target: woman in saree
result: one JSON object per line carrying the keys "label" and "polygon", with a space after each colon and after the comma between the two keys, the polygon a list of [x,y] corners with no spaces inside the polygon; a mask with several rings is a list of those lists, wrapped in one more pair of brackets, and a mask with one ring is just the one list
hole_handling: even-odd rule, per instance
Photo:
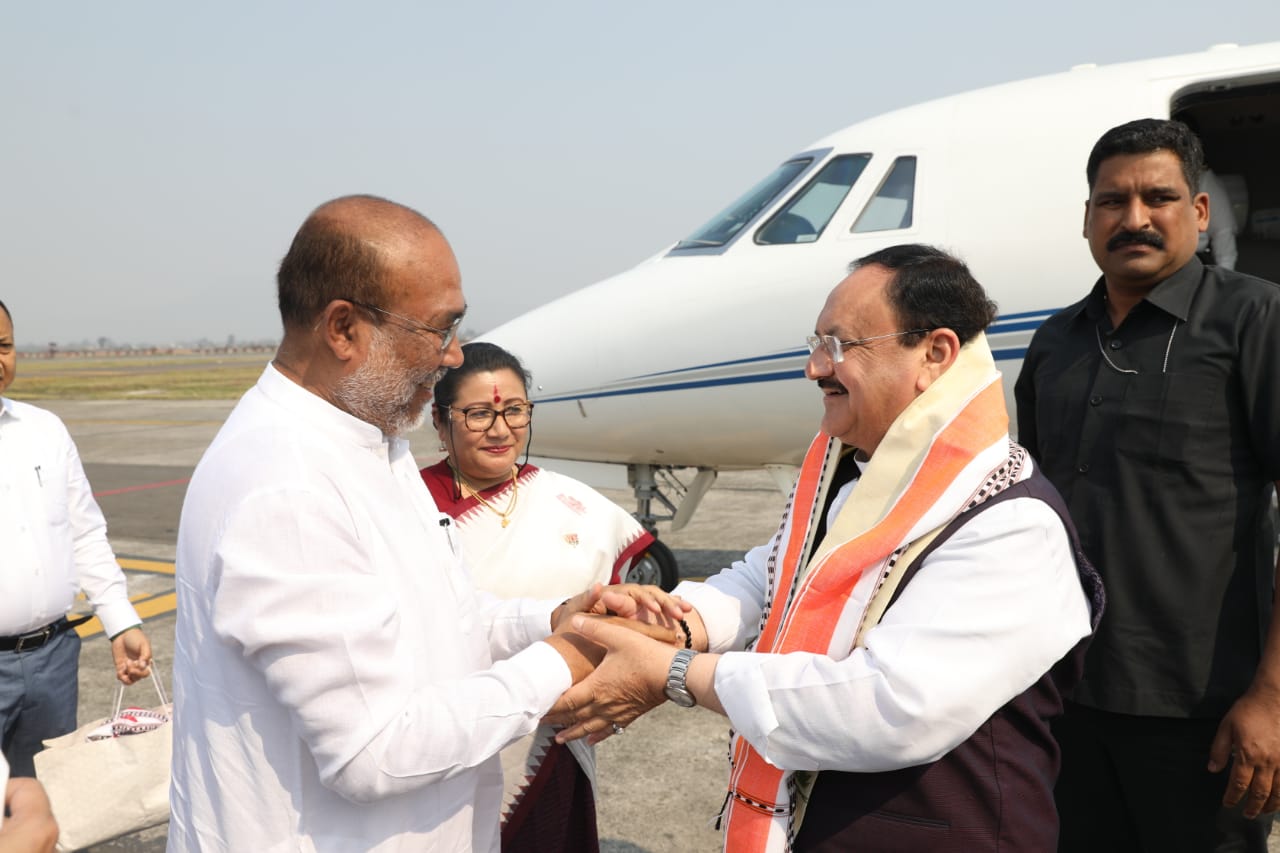
{"label": "woman in saree", "polygon": [[[569,598],[596,583],[619,583],[654,538],[617,505],[581,482],[519,461],[528,451],[534,405],[528,399],[528,375],[516,356],[491,343],[475,342],[463,346],[464,364],[449,371],[435,386],[432,418],[447,458],[421,471],[439,509],[453,517],[461,547],[477,587],[503,597]],[[502,848],[507,853],[555,850],[597,852],[594,751],[582,741],[556,745],[552,728],[545,725],[503,751],[504,782]]]}

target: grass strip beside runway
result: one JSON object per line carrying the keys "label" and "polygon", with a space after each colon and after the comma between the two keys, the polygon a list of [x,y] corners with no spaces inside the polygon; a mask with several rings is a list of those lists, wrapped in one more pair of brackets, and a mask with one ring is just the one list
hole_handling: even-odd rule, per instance
{"label": "grass strip beside runway", "polygon": [[261,353],[210,355],[173,355],[100,358],[23,358],[18,363],[19,380],[13,388],[12,398],[26,401],[123,399],[140,398],[166,400],[182,399],[199,400],[236,399],[256,382],[271,355]]}

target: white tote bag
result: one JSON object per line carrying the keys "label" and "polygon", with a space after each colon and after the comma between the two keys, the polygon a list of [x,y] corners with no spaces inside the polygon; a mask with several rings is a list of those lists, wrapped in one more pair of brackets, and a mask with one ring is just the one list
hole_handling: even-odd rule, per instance
{"label": "white tote bag", "polygon": [[[57,851],[73,851],[166,822],[169,818],[169,790],[172,743],[172,705],[167,700],[156,673],[151,676],[161,703],[155,708],[121,715],[124,685],[119,688],[113,717],[96,720],[66,735],[45,741],[46,748],[33,757],[37,776],[46,789],[60,830]],[[161,716],[166,721],[155,726]]]}

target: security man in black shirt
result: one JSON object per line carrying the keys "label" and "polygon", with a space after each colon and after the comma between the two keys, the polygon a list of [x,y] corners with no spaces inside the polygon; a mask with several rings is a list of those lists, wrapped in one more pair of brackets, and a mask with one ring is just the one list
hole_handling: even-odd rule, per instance
{"label": "security man in black shirt", "polygon": [[1208,196],[1197,190],[1204,159],[1198,138],[1178,121],[1140,120],[1110,130],[1099,139],[1088,160],[1084,235],[1103,274],[1085,298],[1048,319],[1032,340],[1016,385],[1019,438],[1066,500],[1087,554],[1104,578],[1109,604],[1086,660],[1085,676],[1055,731],[1064,755],[1057,791],[1062,851],[1265,851],[1272,813],[1280,806],[1280,625],[1271,616],[1277,566],[1270,503],[1280,472],[1280,285],[1202,263],[1196,256],[1198,234],[1208,226]]}

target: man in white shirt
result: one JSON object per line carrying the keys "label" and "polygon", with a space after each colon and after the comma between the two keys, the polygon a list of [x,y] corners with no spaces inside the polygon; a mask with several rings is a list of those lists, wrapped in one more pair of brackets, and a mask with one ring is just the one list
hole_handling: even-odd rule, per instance
{"label": "man in white shirt", "polygon": [[498,750],[534,729],[556,698],[589,670],[581,636],[550,633],[562,616],[604,603],[617,612],[646,598],[669,614],[684,612],[656,588],[633,588],[628,599],[612,592],[584,594],[562,604],[480,596],[472,587],[446,515],[437,510],[402,434],[420,424],[437,378],[463,358],[456,336],[465,308],[456,260],[442,233],[420,213],[382,199],[353,195],[321,205],[303,224],[277,274],[284,338],[275,359],[229,417],[192,476],[178,534],[174,757],[170,851],[497,851],[502,778]]}
{"label": "man in white shirt", "polygon": [[1206,167],[1200,177],[1200,190],[1209,196],[1209,221],[1206,229],[1198,234],[1197,252],[1206,263],[1213,263],[1226,269],[1234,270],[1238,259],[1236,235],[1239,229],[1228,192],[1222,182],[1212,170]]}
{"label": "man in white shirt", "polygon": [[[72,608],[77,590],[82,589],[109,637],[118,679],[127,685],[150,673],[151,650],[137,614],[128,599],[126,581],[107,540],[105,519],[94,499],[75,445],[62,422],[48,411],[0,396],[0,538],[5,552],[0,565],[0,743],[15,776],[34,776],[33,755],[43,748],[43,741],[75,730],[80,640],[64,615]],[[0,395],[11,385],[17,372],[14,327],[9,309],[0,301]]]}
{"label": "man in white shirt", "polygon": [[1060,499],[1022,448],[1009,441],[1003,393],[983,332],[996,310],[963,263],[930,246],[894,246],[861,259],[830,295],[817,321],[806,372],[823,394],[824,415],[775,538],[705,583],[682,583],[675,591],[695,606],[686,620],[686,650],[676,651],[596,625],[582,625],[584,633],[610,650],[594,674],[564,696],[548,719],[571,726],[558,737],[600,739],[667,697],[684,706],[701,705],[727,716],[735,735],[724,819],[725,849],[738,853],[791,850],[1046,851],[1056,847],[1057,821],[1052,794],[1058,755],[1047,721],[1062,711],[1062,694],[1078,680],[1085,645],[1102,608],[1101,582],[1081,555]]}

